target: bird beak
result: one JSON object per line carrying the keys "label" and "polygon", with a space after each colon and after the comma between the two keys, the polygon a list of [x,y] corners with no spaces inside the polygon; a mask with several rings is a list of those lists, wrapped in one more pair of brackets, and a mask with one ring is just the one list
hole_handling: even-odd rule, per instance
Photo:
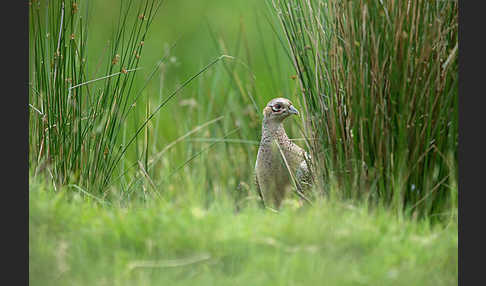
{"label": "bird beak", "polygon": [[290,114],[294,114],[299,115],[299,111],[296,109],[291,105],[290,107],[289,105],[289,112]]}

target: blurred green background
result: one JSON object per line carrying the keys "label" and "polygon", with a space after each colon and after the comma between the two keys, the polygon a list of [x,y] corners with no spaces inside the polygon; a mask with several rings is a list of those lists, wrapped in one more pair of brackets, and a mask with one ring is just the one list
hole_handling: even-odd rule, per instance
{"label": "blurred green background", "polygon": [[[291,60],[288,54],[285,38],[279,39],[277,35],[281,36],[281,30],[274,12],[267,1],[255,0],[237,0],[233,1],[211,0],[199,1],[182,0],[178,1],[165,1],[150,27],[140,65],[145,68],[140,74],[147,75],[155,63],[166,55],[171,46],[175,44],[168,59],[164,82],[164,88],[171,92],[173,87],[199,70],[210,61],[223,54],[234,56],[240,64],[239,68],[255,78],[255,99],[259,105],[263,105],[270,99],[278,95],[291,96],[292,68]],[[92,1],[91,28],[90,33],[93,40],[90,47],[92,60],[101,55],[116,24],[119,10],[119,1]],[[158,95],[159,81],[154,79],[151,85],[150,92]],[[180,98],[189,98],[196,88],[192,85]],[[231,94],[219,94],[215,100],[221,102]],[[222,85],[230,80],[227,75],[221,75],[226,81]],[[221,70],[223,66],[219,65],[215,70]]]}
{"label": "blurred green background", "polygon": [[[265,104],[274,97],[288,97],[299,105],[293,76],[292,63],[276,15],[267,1],[248,0],[226,1],[217,0],[199,1],[164,1],[150,28],[141,57],[140,65],[143,69],[136,72],[135,91],[142,87],[158,62],[165,57],[164,62],[150,81],[137,105],[137,110],[127,122],[126,134],[133,134],[146,115],[147,100],[151,111],[182,82],[199,71],[204,66],[222,54],[234,57],[218,63],[194,81],[157,113],[150,123],[149,159],[165,148],[171,142],[200,125],[220,116],[225,116],[218,123],[208,127],[174,146],[148,173],[155,182],[166,175],[205,148],[209,148],[171,178],[169,185],[163,185],[169,188],[174,185],[183,186],[188,183],[185,173],[199,178],[199,191],[215,189],[236,190],[241,184],[253,188],[253,168],[260,136],[261,112]],[[94,68],[105,55],[111,34],[116,27],[121,1],[91,1],[90,6],[90,21],[88,59],[92,70],[98,70],[90,77],[99,78],[104,70]],[[127,167],[141,157],[144,142],[143,134],[137,141],[137,145],[130,149],[124,162]],[[294,137],[300,137],[299,124],[296,119],[287,124],[288,133]],[[211,145],[231,131],[235,131],[227,139],[232,143]],[[208,159],[214,168],[207,168]],[[183,176],[178,181],[177,175]]]}

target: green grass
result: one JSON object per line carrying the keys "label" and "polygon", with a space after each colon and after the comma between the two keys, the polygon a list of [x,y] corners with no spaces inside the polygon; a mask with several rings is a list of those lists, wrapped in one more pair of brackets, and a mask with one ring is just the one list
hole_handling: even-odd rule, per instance
{"label": "green grass", "polygon": [[[385,45],[380,60],[396,56],[388,47],[394,39],[395,24],[387,26],[378,32],[391,38],[387,42],[356,38],[359,43],[339,54],[330,55],[347,45],[342,40],[353,35],[345,32],[342,14],[330,15],[322,6],[321,16],[338,22],[328,24],[336,33],[323,34],[319,57],[334,60],[321,66],[335,71],[335,80],[324,77],[318,87],[295,70],[291,48],[310,50],[298,42],[288,42],[277,13],[270,1],[252,0],[164,1],[158,12],[142,21],[138,17],[148,1],[102,1],[65,1],[64,26],[60,25],[62,1],[49,1],[51,10],[43,10],[46,1],[32,1],[31,11],[29,164],[30,168],[29,217],[29,278],[32,285],[315,285],[457,285],[457,160],[455,150],[457,135],[457,62],[453,52],[455,43],[454,6],[445,13],[442,24],[416,34],[420,42],[402,48],[434,46],[435,64],[452,54],[443,78],[434,77],[441,68],[435,65],[418,67],[429,77],[404,86],[407,93],[397,93],[406,60],[402,60],[382,74],[383,84],[393,92],[389,113],[373,114],[375,125],[356,120],[370,115],[371,108],[385,98],[375,88],[359,89],[374,71],[365,63],[374,62],[369,47],[377,43]],[[279,214],[265,212],[259,206],[254,184],[253,171],[261,130],[262,108],[272,97],[288,97],[306,117],[286,120],[286,130],[291,138],[318,137],[317,141],[296,141],[313,153],[321,182],[316,185],[317,196],[312,207],[298,208],[297,197],[290,197]],[[77,94],[81,104],[69,97],[69,84],[86,82],[120,71],[122,65],[140,70],[83,85]],[[407,101],[415,89],[428,94],[403,110],[399,104]],[[334,7],[349,12],[356,26],[361,25],[356,17],[360,6]],[[312,77],[314,61],[304,56],[300,65]],[[144,38],[143,52],[133,63],[134,45]],[[315,96],[322,90],[329,96],[326,111]],[[405,115],[423,127],[404,130]],[[405,194],[412,205],[417,203],[421,216],[409,208],[403,208]],[[58,31],[61,26],[61,36],[62,58],[57,57]],[[417,144],[423,129],[426,134],[424,142],[435,142],[432,146]],[[343,109],[357,111],[349,123]],[[300,93],[303,78],[311,93]],[[106,95],[104,104],[93,105],[102,93]],[[363,49],[363,66],[354,60]],[[425,111],[430,108],[435,112],[432,121]],[[434,6],[428,11],[434,15],[442,6]],[[445,31],[451,32],[448,37],[433,38]],[[416,187],[415,197],[409,197],[412,184]],[[78,4],[77,13],[71,14],[72,3]],[[312,28],[312,22],[302,22],[306,30]],[[437,17],[420,18],[427,24]],[[316,125],[309,125],[307,120],[316,117]],[[112,64],[115,54],[120,54],[119,62]],[[444,83],[443,92],[434,88]],[[127,24],[118,22],[126,15]],[[142,29],[131,35],[132,28]],[[381,12],[375,8],[369,15]],[[444,1],[430,1],[438,5]]]}
{"label": "green grass", "polygon": [[[91,190],[104,189],[126,149],[120,145],[119,137],[128,116],[138,96],[134,88],[135,73],[138,69],[144,41],[149,27],[160,5],[158,1],[123,2],[121,6],[118,21],[110,38],[110,44],[104,57],[99,58],[96,67],[88,68],[92,62],[91,55],[88,51],[89,11],[88,6],[72,1],[33,2],[30,7],[31,71],[31,85],[29,102],[32,109],[30,120],[30,162],[36,173],[44,169],[51,175],[56,184],[63,185],[74,183]],[[101,75],[92,76],[102,69]]]}
{"label": "green grass", "polygon": [[54,192],[52,188],[33,182],[29,194],[29,278],[32,285],[289,285],[458,285],[457,254],[457,220],[452,220],[445,226],[432,225],[429,221],[401,219],[382,208],[370,210],[362,205],[324,201],[320,201],[310,208],[297,208],[289,202],[279,214],[263,211],[254,203],[235,214],[232,204],[222,200],[207,209],[200,201],[186,201],[154,200],[147,204],[132,204],[126,207],[115,205],[104,205],[70,192]]}
{"label": "green grass", "polygon": [[[239,12],[218,17],[215,11],[231,8],[220,1],[210,1],[204,13],[199,15],[199,4],[165,2],[156,13],[141,12],[155,10],[159,2],[133,1],[121,7],[112,2],[109,10],[102,2],[78,3],[77,13],[71,13],[73,1],[66,1],[66,13],[62,13],[60,1],[54,1],[47,11],[35,3],[31,7],[31,65],[30,162],[34,175],[52,176],[57,185],[71,184],[106,197],[121,190],[125,199],[148,198],[147,190],[162,192],[173,186],[183,186],[188,182],[181,175],[188,170],[204,190],[218,189],[231,190],[253,185],[252,173],[260,132],[262,106],[272,97],[285,96],[297,103],[304,117],[286,123],[290,137],[309,137],[309,142],[300,141],[313,155],[317,181],[316,192],[330,195],[328,185],[339,185],[338,197],[361,197],[413,215],[449,215],[457,205],[457,54],[457,5],[453,2],[415,2],[405,10],[405,0],[393,5],[352,1],[344,5],[314,1],[312,11],[305,2],[275,1],[275,8],[268,2],[236,2]],[[111,74],[124,66],[143,69],[81,86],[75,95],[70,93],[70,84],[85,82]],[[198,19],[184,23],[173,14],[186,11]],[[55,57],[57,44],[63,47],[60,60]],[[430,25],[430,20],[441,18],[441,25]],[[178,39],[171,28],[176,26],[181,32]],[[234,57],[215,62],[222,54]],[[143,54],[140,50],[139,41],[144,40]],[[217,118],[221,119],[211,125],[204,125]],[[112,63],[118,53],[120,63]],[[203,70],[210,63],[215,63],[209,70]],[[142,13],[147,15],[145,20],[138,19]],[[68,40],[72,31],[76,40]],[[45,31],[52,35],[44,39]]]}
{"label": "green grass", "polygon": [[317,139],[308,141],[308,145],[312,154],[320,191],[325,191],[330,182],[339,185],[341,197],[362,197],[374,201],[385,202],[392,207],[419,216],[441,213],[457,206],[458,82],[458,1],[319,1],[273,0],[274,5],[291,52],[295,70],[299,78],[300,97],[305,109],[304,128],[308,137]]}
{"label": "green grass", "polygon": [[[153,1],[131,1],[131,10],[112,2],[107,10],[104,2],[78,3],[78,13],[71,13],[72,1],[67,1],[61,35],[70,35],[72,29],[68,24],[71,20],[90,31],[85,36],[85,44],[76,42],[65,52],[79,56],[73,47],[84,47],[85,65],[70,70],[62,78],[70,78],[71,73],[84,75],[76,82],[84,82],[109,76],[117,53],[121,56],[115,67],[120,68],[126,53],[127,60],[134,58],[130,43],[139,41],[128,37],[132,29],[138,29],[141,22],[148,31],[134,36],[144,37],[143,51],[137,64],[140,70],[83,85],[78,97],[84,101],[79,104],[68,101],[59,108],[49,103],[69,99],[69,85],[58,79],[59,85],[43,84],[51,79],[54,66],[47,66],[35,49],[31,49],[30,132],[30,165],[33,175],[51,177],[56,185],[73,185],[95,194],[110,197],[110,193],[120,190],[125,199],[147,199],[145,189],[156,187],[158,192],[188,182],[178,176],[188,169],[180,167],[185,165],[194,167],[192,177],[198,178],[203,189],[219,188],[234,189],[242,182],[246,185],[252,185],[251,172],[259,138],[261,108],[267,100],[288,90],[289,69],[283,69],[281,74],[269,78],[268,65],[290,68],[290,63],[278,62],[283,50],[275,48],[276,39],[263,22],[260,28],[253,27],[246,33],[247,23],[236,18],[228,25],[224,25],[224,18],[204,18],[197,14],[197,4],[192,11],[185,2],[177,6],[171,1],[165,1],[151,23],[149,30],[145,25],[151,18],[140,21],[137,7],[144,7],[145,3],[152,5]],[[43,21],[33,21],[49,15],[51,19],[62,18],[61,1],[55,1],[48,7],[35,0],[31,8],[31,47],[45,47],[48,51],[57,45],[57,39],[49,38],[45,41],[42,37],[47,30],[55,35],[59,33],[60,21],[45,26]],[[195,26],[193,20],[183,23],[173,13],[186,8],[203,23],[202,27]],[[241,168],[207,168],[207,164],[198,164],[207,158],[208,151],[212,151],[213,162],[230,162],[231,166],[246,166]],[[222,60],[190,82],[186,82],[220,55],[229,55],[236,58]],[[207,36],[197,46],[190,35],[196,31]],[[261,62],[261,48],[265,48],[273,57]],[[222,116],[221,120],[193,133],[194,129]],[[252,27],[255,16],[252,10],[246,13]],[[270,80],[284,83],[281,88],[268,84]],[[220,1],[213,1],[211,7],[228,6]],[[173,36],[174,26],[181,30],[180,38]],[[127,24],[119,25],[119,18],[127,17]],[[290,125],[290,133],[296,133],[297,128]],[[102,94],[106,101],[96,104]],[[265,31],[271,36],[265,40],[262,35]],[[256,4],[245,4],[239,3],[243,8]],[[65,66],[71,64],[64,55]],[[123,52],[116,52],[116,43]],[[113,35],[123,35],[116,41]],[[50,101],[43,99],[48,93]],[[257,35],[263,40],[254,41]],[[151,121],[143,126],[149,116]],[[46,126],[61,126],[52,129]],[[69,43],[61,41],[61,46]],[[178,89],[186,81],[184,88]]]}

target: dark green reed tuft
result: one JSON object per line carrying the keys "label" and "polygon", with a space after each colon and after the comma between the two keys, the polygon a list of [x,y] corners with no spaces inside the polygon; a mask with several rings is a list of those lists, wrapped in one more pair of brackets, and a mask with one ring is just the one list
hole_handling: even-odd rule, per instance
{"label": "dark green reed tuft", "polygon": [[457,196],[458,72],[458,1],[368,1],[360,0],[345,1],[275,0],[271,2],[277,11],[290,50],[302,93],[302,101],[305,108],[305,130],[309,138],[318,138],[308,142],[313,156],[319,188],[325,192],[334,184],[342,197],[365,198],[373,202],[388,204],[415,215],[438,214],[449,211],[453,207],[457,207]]}
{"label": "dark green reed tuft", "polygon": [[89,2],[71,1],[32,1],[30,8],[30,89],[29,93],[30,113],[30,163],[36,174],[44,171],[50,175],[56,184],[77,183],[90,191],[103,189],[106,185],[106,180],[114,170],[121,148],[120,132],[124,126],[127,115],[137,98],[134,94],[134,81],[147,31],[161,3],[160,1],[121,1],[118,23],[115,28],[107,50],[94,56],[98,62],[95,67],[91,67],[87,55]]}

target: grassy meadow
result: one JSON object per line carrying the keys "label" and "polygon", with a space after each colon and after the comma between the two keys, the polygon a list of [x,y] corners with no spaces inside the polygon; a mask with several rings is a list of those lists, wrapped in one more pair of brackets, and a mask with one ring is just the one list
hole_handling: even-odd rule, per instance
{"label": "grassy meadow", "polygon": [[[29,4],[29,147],[29,278],[31,285],[284,285],[456,285],[458,280],[457,251],[457,95],[457,1],[370,1],[224,0],[35,1]],[[261,209],[254,183],[253,170],[260,137],[263,106],[273,97],[288,97],[302,114],[284,123],[289,137],[311,153],[314,184],[308,195],[313,205],[301,204],[296,194],[291,194],[278,214]]]}
{"label": "grassy meadow", "polygon": [[68,192],[53,193],[49,188],[34,184],[30,195],[30,262],[29,277],[31,285],[267,285],[457,285],[458,260],[457,245],[457,223],[451,220],[444,226],[433,225],[428,221],[417,222],[395,216],[384,209],[371,210],[349,204],[321,200],[312,207],[298,208],[291,204],[285,205],[279,214],[263,211],[256,204],[242,209],[237,215],[231,202],[213,204],[207,209],[202,202],[189,202],[153,201],[148,204],[134,203],[128,207],[106,206],[78,195],[68,196]]}

